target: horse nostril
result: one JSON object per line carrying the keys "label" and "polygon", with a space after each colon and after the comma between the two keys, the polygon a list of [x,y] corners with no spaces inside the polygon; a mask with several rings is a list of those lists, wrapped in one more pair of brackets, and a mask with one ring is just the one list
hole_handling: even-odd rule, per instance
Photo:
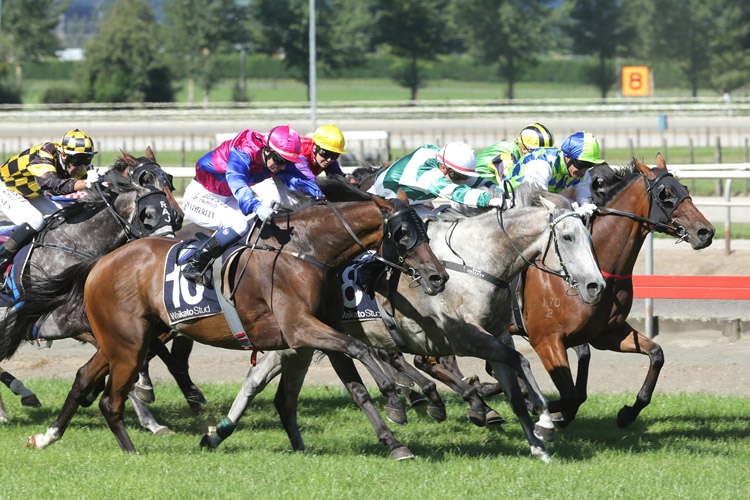
{"label": "horse nostril", "polygon": [[599,284],[595,282],[592,282],[587,284],[587,291],[588,291],[590,295],[595,296],[599,293],[600,293],[601,288]]}
{"label": "horse nostril", "polygon": [[704,227],[698,230],[697,233],[698,236],[701,241],[704,241],[713,237],[715,232],[715,231],[709,229]]}

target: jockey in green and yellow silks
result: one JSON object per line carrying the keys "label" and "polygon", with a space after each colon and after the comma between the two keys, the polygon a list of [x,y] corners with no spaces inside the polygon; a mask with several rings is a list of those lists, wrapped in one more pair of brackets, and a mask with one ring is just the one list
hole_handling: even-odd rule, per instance
{"label": "jockey in green and yellow silks", "polygon": [[477,172],[483,177],[491,180],[501,187],[503,179],[508,173],[511,167],[524,155],[538,148],[554,147],[554,138],[551,132],[543,124],[535,123],[523,128],[516,141],[501,141],[481,151],[477,156]]}
{"label": "jockey in green and yellow silks", "polygon": [[575,201],[580,207],[588,202],[590,195],[590,187],[591,181],[588,171],[591,167],[604,162],[600,157],[600,148],[597,140],[592,134],[585,132],[576,132],[565,139],[560,148],[539,148],[524,156],[513,165],[506,178],[514,187],[525,182],[535,183],[551,192],[558,193],[569,187],[573,187],[575,191]]}

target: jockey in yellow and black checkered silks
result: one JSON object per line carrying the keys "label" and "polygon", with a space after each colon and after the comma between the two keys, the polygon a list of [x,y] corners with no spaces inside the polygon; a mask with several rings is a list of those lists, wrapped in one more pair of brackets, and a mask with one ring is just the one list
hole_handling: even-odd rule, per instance
{"label": "jockey in yellow and black checkered silks", "polygon": [[5,244],[0,247],[0,271],[4,270],[17,251],[32,240],[34,235],[44,226],[44,216],[52,213],[60,208],[59,204],[43,194],[61,196],[84,190],[98,180],[98,173],[94,170],[86,171],[96,153],[93,141],[89,135],[77,129],[65,133],[59,142],[47,142],[33,146],[9,158],[0,168],[0,211],[18,227]]}

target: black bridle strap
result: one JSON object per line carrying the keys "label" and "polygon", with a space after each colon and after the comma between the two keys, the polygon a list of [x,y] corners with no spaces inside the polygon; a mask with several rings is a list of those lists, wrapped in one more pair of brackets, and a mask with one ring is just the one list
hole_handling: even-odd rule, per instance
{"label": "black bridle strap", "polygon": [[651,225],[654,229],[658,228],[664,230],[675,230],[676,228],[670,225],[655,221],[645,217],[611,208],[605,207],[598,207],[597,209],[598,215],[616,215],[625,217],[640,222]]}
{"label": "black bridle strap", "polygon": [[[346,221],[343,216],[329,200],[325,200],[326,205],[332,210],[342,223],[350,235],[361,248],[366,252],[370,253],[370,251],[361,241],[356,235],[350,226]],[[384,258],[377,253],[371,253],[372,257],[392,268],[407,274],[409,274],[409,270]],[[385,216],[383,218],[384,234],[385,232],[385,227],[387,223]]]}
{"label": "black bridle strap", "polygon": [[456,263],[450,261],[440,260],[441,264],[447,269],[463,273],[483,280],[499,288],[508,288],[510,284],[496,277],[477,268]]}
{"label": "black bridle strap", "polygon": [[[123,230],[129,242],[146,236],[145,234],[131,223],[120,216],[104,195],[104,194],[101,188],[101,183],[96,182],[95,185],[98,192],[108,209]],[[137,205],[137,199],[136,201],[136,207]],[[134,215],[135,217],[135,210]]]}

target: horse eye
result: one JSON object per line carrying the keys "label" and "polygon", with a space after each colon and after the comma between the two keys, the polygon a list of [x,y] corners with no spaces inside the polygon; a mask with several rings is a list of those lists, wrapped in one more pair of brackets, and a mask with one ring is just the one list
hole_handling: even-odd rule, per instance
{"label": "horse eye", "polygon": [[573,237],[569,234],[564,234],[562,237],[562,239],[566,242],[571,242],[573,241]]}

